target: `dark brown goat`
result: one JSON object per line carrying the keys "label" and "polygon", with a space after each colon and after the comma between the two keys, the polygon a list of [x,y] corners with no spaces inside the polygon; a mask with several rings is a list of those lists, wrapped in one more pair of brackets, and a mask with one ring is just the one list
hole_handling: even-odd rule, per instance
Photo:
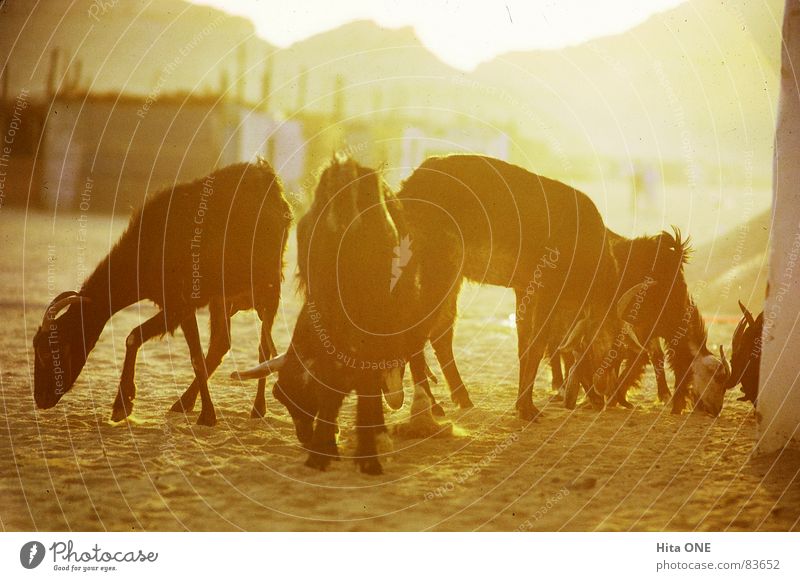
{"label": "dark brown goat", "polygon": [[[461,408],[472,405],[453,357],[452,343],[458,296],[463,279],[511,288],[515,290],[520,374],[516,407],[522,419],[531,420],[539,413],[532,400],[533,383],[546,346],[562,339],[562,334],[584,316],[589,304],[594,328],[600,328],[600,322],[614,315],[613,298],[617,289],[614,260],[610,251],[606,228],[593,202],[584,194],[567,185],[535,174],[499,160],[473,154],[427,159],[404,183],[398,196],[402,202],[414,250],[410,265],[418,274],[423,317],[429,329],[428,334],[451,391],[451,397]],[[415,379],[425,375],[421,348],[412,349],[411,368]]]}
{"label": "dark brown goat", "polygon": [[[621,279],[619,288],[628,288],[636,284],[647,283],[640,296],[630,305],[624,317],[633,326],[640,341],[648,347],[654,359],[658,363],[660,350],[656,340],[663,339],[666,347],[666,358],[675,374],[675,389],[672,398],[672,412],[678,414],[683,411],[687,398],[692,398],[697,408],[717,416],[721,410],[730,369],[721,346],[719,359],[707,349],[707,333],[700,312],[690,294],[684,275],[684,267],[691,250],[688,240],[683,240],[677,228],[673,233],[663,232],[655,236],[629,239],[610,232],[613,253],[617,262]],[[640,351],[628,354],[628,368],[620,374],[622,381],[614,396],[619,403],[624,402],[627,391],[641,376],[648,357]],[[659,386],[659,393],[663,398],[665,386]]]}
{"label": "dark brown goat", "polygon": [[292,414],[298,438],[310,451],[306,465],[323,471],[337,455],[336,432],[338,414],[346,393],[355,391],[358,399],[356,425],[358,440],[355,460],[364,473],[376,474],[382,471],[376,448],[375,436],[385,431],[382,403],[382,390],[391,407],[399,408],[403,401],[402,370],[405,366],[406,338],[412,329],[413,305],[407,302],[413,295],[415,277],[409,276],[395,277],[396,250],[403,245],[392,213],[397,214],[396,202],[377,171],[360,166],[353,160],[335,158],[322,174],[311,207],[298,223],[298,274],[305,301],[297,320],[289,350],[283,355],[239,376],[260,377],[278,370],[278,379],[273,392]]}
{"label": "dark brown goat", "polygon": [[[111,315],[141,300],[152,300],[161,310],[127,336],[125,360],[111,420],[120,421],[131,413],[136,392],[135,363],[139,347],[148,340],[182,327],[189,349],[196,378],[172,410],[191,410],[199,391],[203,405],[197,424],[215,425],[216,417],[206,381],[230,348],[229,318],[236,310],[254,308],[262,321],[259,360],[275,354],[270,332],[278,305],[284,253],[292,214],[277,176],[264,160],[254,164],[236,164],[217,171],[203,179],[154,194],[132,218],[128,228],[78,292],[61,293],[47,308],[42,325],[34,337],[35,365],[34,397],[39,408],[52,408],[73,385]],[[206,305],[210,307],[211,333],[208,354],[204,359],[194,311]],[[264,414],[264,387],[261,383],[254,407],[254,415]]]}
{"label": "dark brown goat", "polygon": [[743,394],[738,401],[749,401],[755,406],[757,401],[759,382],[764,315],[763,310],[755,319],[752,314],[740,301],[739,306],[744,315],[737,326],[732,339],[731,354],[731,373],[727,388],[731,389],[740,383]]}

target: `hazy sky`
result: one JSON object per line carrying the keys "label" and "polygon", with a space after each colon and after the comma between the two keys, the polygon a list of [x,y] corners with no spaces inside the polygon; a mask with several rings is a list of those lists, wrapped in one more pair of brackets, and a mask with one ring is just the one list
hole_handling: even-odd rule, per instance
{"label": "hazy sky", "polygon": [[448,64],[467,70],[504,52],[539,48],[555,48],[584,41],[594,37],[617,33],[633,27],[655,13],[680,4],[681,0],[370,0],[193,0],[199,4],[213,5],[230,13],[248,17],[254,22],[259,35],[275,45],[282,47],[353,20],[370,19],[390,28],[412,25],[423,43]]}

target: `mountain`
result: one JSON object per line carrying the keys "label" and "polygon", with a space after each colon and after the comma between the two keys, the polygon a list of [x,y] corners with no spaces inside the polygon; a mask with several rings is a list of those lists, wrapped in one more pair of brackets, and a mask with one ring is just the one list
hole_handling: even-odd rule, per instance
{"label": "mountain", "polygon": [[76,0],[68,5],[54,2],[3,2],[0,8],[0,51],[12,93],[27,88],[34,97],[46,92],[51,71],[55,72],[56,85],[63,80],[77,90],[101,93],[123,93],[157,96],[168,93],[216,93],[225,75],[232,83],[240,70],[245,71],[244,99],[260,99],[264,56],[275,49],[256,35],[251,21],[207,7],[198,6],[179,0],[127,0],[123,2],[99,2],[95,0]]}
{"label": "mountain", "polygon": [[755,151],[755,162],[762,170],[770,157],[777,94],[782,3],[778,0],[751,2],[721,2],[717,0],[693,0],[653,17],[623,34],[597,39],[558,51],[536,51],[507,54],[479,67],[473,76],[489,86],[499,86],[516,95],[523,95],[540,110],[571,152],[587,154],[591,152],[616,157],[658,158],[699,164],[741,164],[745,151]]}
{"label": "mountain", "polygon": [[[286,116],[297,111],[358,118],[375,123],[375,119],[415,120],[429,127],[480,128],[509,135],[513,145],[512,160],[561,179],[605,179],[609,170],[625,176],[636,160],[647,160],[671,180],[722,191],[748,180],[763,188],[769,180],[779,65],[781,0],[735,1],[693,0],[654,16],[629,31],[559,50],[542,50],[505,54],[466,74],[443,63],[422,44],[410,27],[387,30],[370,21],[353,22],[278,50],[256,37],[250,21],[179,0],[110,2],[78,0],[64,13],[45,3],[5,2],[0,10],[0,50],[9,55],[11,88],[28,87],[35,93],[46,87],[52,48],[60,48],[59,74],[75,75],[80,60],[80,84],[96,92],[121,91],[143,95],[166,92],[215,93],[225,78],[232,83],[240,70],[246,70],[245,98],[256,103],[269,90],[268,108]],[[264,71],[271,75],[265,86]]]}
{"label": "mountain", "polygon": [[741,223],[727,232],[696,248],[686,269],[686,276],[695,293],[695,297],[704,313],[740,316],[740,311],[737,304],[739,300],[752,311],[757,313],[763,309],[768,273],[767,255],[771,228],[771,212],[767,211]]}

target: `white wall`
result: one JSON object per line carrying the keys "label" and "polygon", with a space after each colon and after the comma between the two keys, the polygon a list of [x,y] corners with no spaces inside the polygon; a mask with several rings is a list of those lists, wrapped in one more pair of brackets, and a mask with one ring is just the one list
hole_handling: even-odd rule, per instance
{"label": "white wall", "polygon": [[765,305],[765,322],[758,402],[759,438],[756,449],[760,452],[772,452],[785,446],[800,447],[800,341],[800,93],[797,88],[800,81],[800,1],[787,0],[783,27],[784,45],[782,58],[780,102],[776,130],[773,224],[770,256],[768,296]]}

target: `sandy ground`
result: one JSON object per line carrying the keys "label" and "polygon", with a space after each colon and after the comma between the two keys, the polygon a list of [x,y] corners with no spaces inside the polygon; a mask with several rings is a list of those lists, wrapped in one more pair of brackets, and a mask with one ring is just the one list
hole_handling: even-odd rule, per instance
{"label": "sandy ground", "polygon": [[[448,417],[457,427],[455,436],[420,440],[394,440],[394,450],[383,459],[385,475],[373,478],[360,474],[346,458],[324,474],[306,468],[289,418],[270,396],[268,418],[254,421],[248,417],[255,386],[227,379],[232,369],[254,363],[258,320],[247,312],[234,318],[234,347],[210,385],[220,423],[213,429],[195,426],[195,417],[168,413],[169,406],[192,379],[187,350],[181,334],[145,346],[140,353],[135,420],[112,426],[108,421],[122,363],[125,336],[137,322],[154,311],[150,305],[132,307],[116,316],[103,334],[75,388],[52,410],[37,412],[32,397],[31,341],[50,294],[75,287],[105,252],[126,222],[89,216],[84,245],[77,216],[27,215],[3,209],[0,215],[0,322],[0,526],[5,530],[633,530],[800,530],[800,454],[750,458],[756,431],[754,411],[731,394],[721,417],[715,420],[697,414],[671,415],[656,402],[652,375],[632,397],[636,410],[568,411],[548,401],[549,372],[540,372],[535,399],[545,412],[540,422],[525,425],[513,413],[517,371],[514,329],[509,323],[514,295],[503,289],[468,287],[463,295],[456,341],[457,354],[476,408],[462,413],[446,405]],[[289,276],[275,336],[279,347],[286,346],[298,304]],[[342,416],[342,451],[352,449],[352,397]],[[710,326],[711,343],[730,343],[731,322]],[[403,422],[408,412],[407,408],[387,414],[388,423]],[[48,252],[55,253],[54,267],[48,271]],[[446,387],[434,387],[444,401]]]}

